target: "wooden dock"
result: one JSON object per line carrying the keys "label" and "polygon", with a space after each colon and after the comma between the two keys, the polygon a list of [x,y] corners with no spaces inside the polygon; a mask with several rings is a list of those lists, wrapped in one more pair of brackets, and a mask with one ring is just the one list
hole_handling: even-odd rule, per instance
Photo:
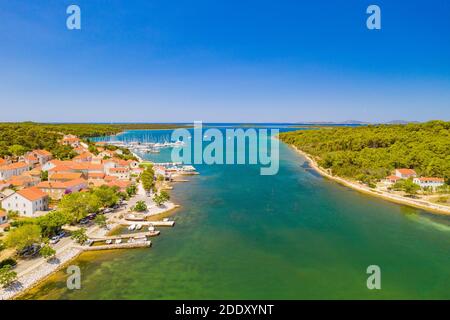
{"label": "wooden dock", "polygon": [[173,227],[175,225],[175,221],[149,221],[149,225],[156,227]]}

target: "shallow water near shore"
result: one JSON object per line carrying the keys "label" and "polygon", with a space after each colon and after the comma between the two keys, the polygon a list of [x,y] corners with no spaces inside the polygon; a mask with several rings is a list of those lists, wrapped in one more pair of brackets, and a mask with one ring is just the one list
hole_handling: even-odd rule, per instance
{"label": "shallow water near shore", "polygon": [[[357,192],[321,177],[311,170],[302,157],[286,144],[280,144],[280,170],[276,176],[259,176],[259,167],[251,165],[198,165],[199,176],[188,177],[190,182],[176,184],[171,194],[174,201],[183,206],[173,214],[176,224],[174,228],[160,228],[161,236],[152,238],[152,249],[142,249],[83,254],[72,263],[81,267],[82,286],[81,290],[67,290],[64,269],[21,297],[27,299],[347,299],[417,299],[450,299],[450,217],[431,215],[421,210],[392,203]],[[141,131],[136,130],[120,135],[118,139],[151,139],[165,140],[169,134],[167,130]],[[378,265],[381,269],[381,290],[368,290],[366,269],[370,265]],[[150,160],[165,161],[170,160],[170,151],[166,149],[159,154],[146,155]]]}

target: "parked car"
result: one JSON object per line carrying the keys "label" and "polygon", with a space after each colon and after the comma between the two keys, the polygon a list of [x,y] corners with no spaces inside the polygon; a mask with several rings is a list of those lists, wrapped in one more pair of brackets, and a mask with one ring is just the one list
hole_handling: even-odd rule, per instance
{"label": "parked car", "polygon": [[30,258],[36,256],[39,252],[41,248],[41,246],[37,244],[34,244],[25,248],[21,251],[18,254],[24,258]]}
{"label": "parked car", "polygon": [[51,238],[49,242],[51,243],[49,244],[55,244],[59,242],[60,241],[60,237],[59,236],[55,236]]}
{"label": "parked car", "polygon": [[85,224],[89,223],[89,220],[86,218],[82,219],[79,221],[79,223],[84,225]]}
{"label": "parked car", "polygon": [[59,236],[61,238],[65,237],[67,234],[65,231],[61,231],[57,236]]}

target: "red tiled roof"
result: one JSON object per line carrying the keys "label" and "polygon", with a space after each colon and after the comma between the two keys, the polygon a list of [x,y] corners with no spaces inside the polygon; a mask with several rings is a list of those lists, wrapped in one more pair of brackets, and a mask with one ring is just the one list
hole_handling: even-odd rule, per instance
{"label": "red tiled roof", "polygon": [[82,184],[83,184],[87,185],[87,181],[85,179],[79,178],[81,179],[76,179],[68,181],[67,181],[63,183],[67,188],[75,186]]}
{"label": "red tiled roof", "polygon": [[132,184],[131,183],[130,181],[116,180],[114,181],[112,181],[108,183],[108,186],[116,186],[120,188],[125,188]]}
{"label": "red tiled roof", "polygon": [[105,174],[103,173],[99,173],[93,172],[88,174],[88,178],[104,178],[105,176]]}
{"label": "red tiled roof", "polygon": [[32,154],[28,154],[30,155],[25,156],[25,159],[32,161],[38,161],[38,159]]}
{"label": "red tiled roof", "polygon": [[55,173],[50,176],[50,180],[71,180],[78,179],[82,177],[82,173],[76,172],[70,172],[68,173]]}
{"label": "red tiled roof", "polygon": [[43,192],[39,189],[35,187],[31,187],[29,188],[23,189],[17,192],[18,194],[31,201],[34,201],[43,198],[47,196],[47,194]]}
{"label": "red tiled roof", "polygon": [[40,149],[36,150],[33,150],[33,153],[38,154],[38,155],[47,157],[52,156],[52,154],[46,150]]}
{"label": "red tiled roof", "polygon": [[93,154],[89,152],[83,152],[83,153],[75,157],[74,159],[80,159],[84,158],[84,159],[88,158],[92,158],[93,156]]}
{"label": "red tiled roof", "polygon": [[15,163],[4,165],[0,167],[0,170],[9,170],[18,169],[26,167],[29,167],[30,165],[24,162],[18,162],[16,163]]}
{"label": "red tiled roof", "polygon": [[405,175],[414,175],[417,173],[413,170],[411,169],[407,169],[404,168],[400,169],[395,169],[398,171],[402,174]]}
{"label": "red tiled roof", "polygon": [[40,189],[65,189],[65,186],[63,182],[55,181],[42,181],[44,182],[40,182],[36,187]]}
{"label": "red tiled roof", "polygon": [[77,170],[96,171],[103,171],[103,165],[99,164],[87,163],[74,163],[72,167],[72,169]]}
{"label": "red tiled roof", "polygon": [[401,180],[401,178],[397,176],[393,175],[389,175],[391,176],[387,176],[386,179],[389,180]]}

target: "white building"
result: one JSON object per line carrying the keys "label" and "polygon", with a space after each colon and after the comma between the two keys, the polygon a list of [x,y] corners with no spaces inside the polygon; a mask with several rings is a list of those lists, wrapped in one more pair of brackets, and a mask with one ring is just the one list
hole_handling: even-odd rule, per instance
{"label": "white building", "polygon": [[33,153],[33,155],[37,158],[40,164],[43,165],[45,164],[52,159],[52,154],[49,152],[45,150],[35,150],[31,152]]}
{"label": "white building", "polygon": [[88,187],[88,182],[84,179],[76,179],[69,181],[64,182],[58,181],[53,182],[51,181],[44,181],[38,184],[36,187],[47,194],[53,199],[57,199],[58,200],[62,198],[66,194],[71,193],[78,192]]}
{"label": "white building", "polygon": [[414,170],[410,169],[406,169],[402,168],[404,169],[396,169],[395,172],[395,176],[396,176],[403,179],[414,178],[418,175],[416,173]]}
{"label": "white building", "polygon": [[0,180],[6,180],[12,177],[13,176],[18,176],[22,174],[24,172],[29,171],[32,167],[33,166],[25,162],[18,162],[16,163],[9,164],[1,166],[0,167]]}
{"label": "white building", "polygon": [[110,168],[108,174],[111,176],[117,177],[118,179],[123,180],[129,180],[130,178],[130,172],[129,168],[125,167],[122,167],[118,168]]}
{"label": "white building", "polygon": [[444,185],[445,182],[444,179],[440,178],[430,177],[422,177],[418,178],[414,178],[413,182],[421,187],[421,188],[430,187],[433,189],[435,189],[440,186]]}
{"label": "white building", "polygon": [[34,217],[36,212],[48,210],[48,195],[42,191],[34,187],[26,188],[12,194],[4,199],[1,203],[3,209],[9,211],[18,211],[20,215],[30,217]]}

